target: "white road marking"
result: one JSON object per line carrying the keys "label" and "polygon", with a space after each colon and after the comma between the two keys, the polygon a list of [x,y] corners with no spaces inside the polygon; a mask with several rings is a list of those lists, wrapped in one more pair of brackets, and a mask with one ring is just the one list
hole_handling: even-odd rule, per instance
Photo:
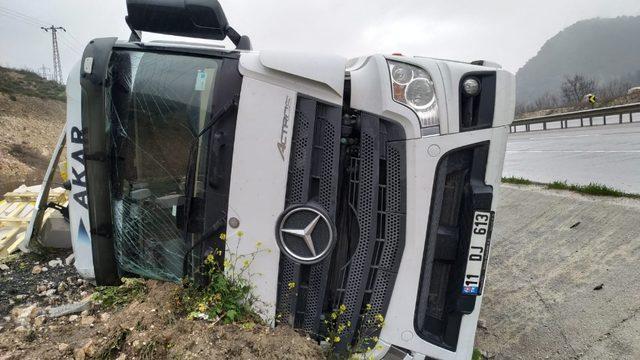
{"label": "white road marking", "polygon": [[588,134],[584,135],[574,135],[556,136],[540,137],[536,137],[528,138],[528,140],[544,140],[551,139],[570,138],[590,137],[597,136],[601,136],[604,134]]}
{"label": "white road marking", "polygon": [[507,150],[506,153],[640,153],[640,150]]}

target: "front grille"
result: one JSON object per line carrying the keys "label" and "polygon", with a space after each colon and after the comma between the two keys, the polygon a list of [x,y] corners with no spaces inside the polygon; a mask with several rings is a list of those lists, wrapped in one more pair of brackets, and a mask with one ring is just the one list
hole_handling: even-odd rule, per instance
{"label": "front grille", "polygon": [[[330,106],[308,98],[298,97],[296,108],[285,207],[314,201],[321,206],[335,222],[339,165],[341,108]],[[297,328],[301,328],[310,333],[317,333],[319,325],[318,315],[322,312],[323,300],[326,287],[326,281],[331,258],[328,257],[318,264],[310,266],[302,266],[283,255],[280,262],[277,311],[280,317]]]}
{"label": "front grille", "polygon": [[332,254],[319,264],[308,266],[296,264],[285,256],[281,256],[277,308],[279,319],[321,339],[325,331],[322,320],[326,314],[344,305],[346,309],[337,322],[351,325],[341,336],[340,346],[345,348],[356,340],[357,335],[366,332],[370,337],[376,329],[365,329],[360,322],[368,315],[385,315],[395,280],[404,245],[405,189],[405,143],[393,141],[401,130],[398,126],[369,114],[360,113],[342,125],[340,109],[301,96],[298,101],[294,126],[286,202],[285,206],[314,202],[322,206],[337,224],[338,240]]}
{"label": "front grille", "polygon": [[475,306],[475,297],[462,295],[461,292],[471,233],[471,224],[474,211],[478,210],[491,211],[492,188],[484,183],[489,143],[485,142],[463,148],[457,149],[443,156],[438,165],[433,188],[429,223],[423,260],[414,321],[417,333],[424,339],[439,346],[455,351],[457,343],[462,316],[471,313]]}

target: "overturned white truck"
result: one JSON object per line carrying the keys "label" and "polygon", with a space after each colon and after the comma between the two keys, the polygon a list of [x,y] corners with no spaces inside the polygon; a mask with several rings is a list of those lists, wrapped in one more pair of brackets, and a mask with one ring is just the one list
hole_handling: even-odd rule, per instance
{"label": "overturned white truck", "polygon": [[[339,321],[347,326],[337,351],[347,349],[369,324],[360,321],[365,310],[385,317],[384,326],[371,332],[378,343],[367,356],[389,359],[470,359],[485,278],[494,212],[509,126],[514,114],[514,76],[492,63],[481,61],[470,63],[397,55],[374,55],[348,60],[339,56],[251,50],[250,40],[232,29],[216,0],[128,0],[128,23],[133,33],[128,41],[106,38],[91,40],[68,80],[68,160],[71,183],[70,219],[77,270],[100,284],[115,284],[124,275],[176,281],[191,276],[209,254],[222,262],[231,249],[241,255],[254,252],[259,241],[263,250],[250,265],[251,281],[261,305],[257,310],[268,322],[276,318],[321,340],[326,332],[323,318],[342,305]],[[232,39],[235,49],[203,44],[141,41],[141,31],[217,40]]]}

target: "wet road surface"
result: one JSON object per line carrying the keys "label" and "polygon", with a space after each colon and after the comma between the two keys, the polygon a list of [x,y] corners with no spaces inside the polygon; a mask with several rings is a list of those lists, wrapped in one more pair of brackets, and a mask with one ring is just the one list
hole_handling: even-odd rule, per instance
{"label": "wet road surface", "polygon": [[508,143],[503,175],[521,177],[535,181],[549,183],[557,180],[578,184],[600,183],[626,192],[640,193],[640,123],[630,123],[626,124],[571,129],[524,132],[510,134]]}

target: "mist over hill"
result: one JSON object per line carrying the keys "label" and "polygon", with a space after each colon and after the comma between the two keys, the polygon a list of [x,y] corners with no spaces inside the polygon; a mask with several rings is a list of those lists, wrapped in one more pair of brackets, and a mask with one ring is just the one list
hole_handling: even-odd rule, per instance
{"label": "mist over hill", "polygon": [[558,94],[565,76],[580,74],[593,79],[602,85],[614,80],[624,80],[629,79],[640,70],[640,15],[635,17],[601,18],[580,21],[568,27],[547,41],[539,51],[537,55],[528,61],[517,73],[517,95],[518,103],[523,104],[530,103],[549,92]]}

